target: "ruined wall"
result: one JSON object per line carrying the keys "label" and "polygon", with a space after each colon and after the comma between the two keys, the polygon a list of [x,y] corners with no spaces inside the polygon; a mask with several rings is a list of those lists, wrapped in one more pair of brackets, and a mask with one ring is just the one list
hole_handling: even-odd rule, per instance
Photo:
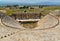
{"label": "ruined wall", "polygon": [[15,17],[15,19],[40,19],[41,18],[41,14],[39,13],[21,13],[17,14],[13,14],[11,15]]}

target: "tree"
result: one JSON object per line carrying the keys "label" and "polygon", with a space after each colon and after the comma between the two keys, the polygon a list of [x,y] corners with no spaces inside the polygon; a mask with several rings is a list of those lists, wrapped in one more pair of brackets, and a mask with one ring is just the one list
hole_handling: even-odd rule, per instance
{"label": "tree", "polygon": [[13,5],[13,7],[18,7],[20,5]]}
{"label": "tree", "polygon": [[28,6],[22,6],[24,7],[20,7],[20,9],[26,9],[30,7]]}
{"label": "tree", "polygon": [[11,7],[11,5],[7,5],[6,7]]}

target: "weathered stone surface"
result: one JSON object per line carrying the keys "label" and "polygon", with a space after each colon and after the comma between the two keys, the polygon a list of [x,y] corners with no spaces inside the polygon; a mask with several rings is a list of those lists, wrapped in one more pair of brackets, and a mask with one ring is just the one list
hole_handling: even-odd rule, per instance
{"label": "weathered stone surface", "polygon": [[[25,30],[14,29],[14,28],[11,28],[6,26],[5,25],[1,24],[1,22],[0,22],[0,41],[60,41],[60,20],[59,20],[59,24],[53,28],[50,29],[45,29],[45,30],[37,30],[36,29],[34,30],[33,28],[32,30],[25,29]],[[47,16],[41,20],[42,26],[40,27],[40,24],[39,24],[39,27],[37,27],[39,29],[42,28],[42,27],[45,28],[45,27],[49,28],[50,24],[52,26],[58,23],[58,20],[57,19],[55,19],[55,17],[52,17],[53,16],[47,15]],[[46,23],[46,26],[43,27],[44,24]],[[47,26],[47,25],[49,25]],[[49,18],[50,18],[50,19]],[[44,20],[44,21],[43,21]],[[40,23],[40,22],[39,22]],[[9,24],[10,24],[10,23]]]}
{"label": "weathered stone surface", "polygon": [[8,16],[6,16],[1,20],[3,24],[9,27],[21,29],[24,29],[24,27],[20,26],[20,24],[12,18]]}
{"label": "weathered stone surface", "polygon": [[54,16],[49,14],[47,15],[39,21],[37,27],[34,29],[46,29],[51,28],[57,25],[59,20],[57,20],[59,19]]}

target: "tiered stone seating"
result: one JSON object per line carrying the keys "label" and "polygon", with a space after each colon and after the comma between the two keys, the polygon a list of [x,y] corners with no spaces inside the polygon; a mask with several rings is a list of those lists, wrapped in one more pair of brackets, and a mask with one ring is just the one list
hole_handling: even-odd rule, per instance
{"label": "tiered stone seating", "polygon": [[7,26],[10,27],[21,29],[24,29],[24,27],[20,26],[20,24],[12,18],[8,16],[6,16],[2,19],[2,23]]}
{"label": "tiered stone seating", "polygon": [[58,19],[56,17],[49,14],[47,15],[39,21],[37,27],[34,29],[44,29],[51,28],[56,25],[58,24]]}
{"label": "tiered stone seating", "polygon": [[16,29],[11,28],[6,26],[1,23],[1,18],[0,20],[0,39],[10,36],[16,33],[17,32],[19,31]]}
{"label": "tiered stone seating", "polygon": [[[58,24],[58,19],[56,18],[56,16],[49,15],[49,14],[44,17],[43,19],[40,20],[40,21],[38,22],[38,27],[35,28],[36,29],[28,30],[28,29],[25,29],[25,30],[14,29],[14,28],[11,28],[4,25],[0,22],[0,41],[60,41],[60,20],[59,20],[59,24]],[[10,24],[8,21],[3,21],[4,23],[7,23],[7,25]],[[16,25],[14,24],[15,25],[12,24],[8,26],[11,26],[11,25],[13,25],[13,26]],[[45,28],[51,28],[51,29],[45,29]],[[53,27],[52,29],[51,27]],[[44,31],[43,29],[45,29]],[[11,20],[8,20],[11,21]],[[12,23],[13,21],[11,22]],[[5,19],[4,20],[5,20]],[[8,23],[7,22],[8,22]],[[58,25],[57,24],[58,24]],[[55,25],[56,25],[56,26]],[[16,26],[15,26],[16,27]],[[55,27],[54,27],[55,26]],[[42,29],[42,30],[41,29]]]}

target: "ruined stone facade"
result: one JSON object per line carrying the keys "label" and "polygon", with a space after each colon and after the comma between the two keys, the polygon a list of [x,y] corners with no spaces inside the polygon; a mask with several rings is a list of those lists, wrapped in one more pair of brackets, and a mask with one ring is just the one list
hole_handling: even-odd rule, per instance
{"label": "ruined stone facade", "polygon": [[14,14],[10,15],[16,19],[20,19],[18,20],[23,19],[21,20],[26,19],[40,19],[41,17],[41,13],[33,13],[21,12],[23,13],[19,12],[17,13],[12,13]]}

